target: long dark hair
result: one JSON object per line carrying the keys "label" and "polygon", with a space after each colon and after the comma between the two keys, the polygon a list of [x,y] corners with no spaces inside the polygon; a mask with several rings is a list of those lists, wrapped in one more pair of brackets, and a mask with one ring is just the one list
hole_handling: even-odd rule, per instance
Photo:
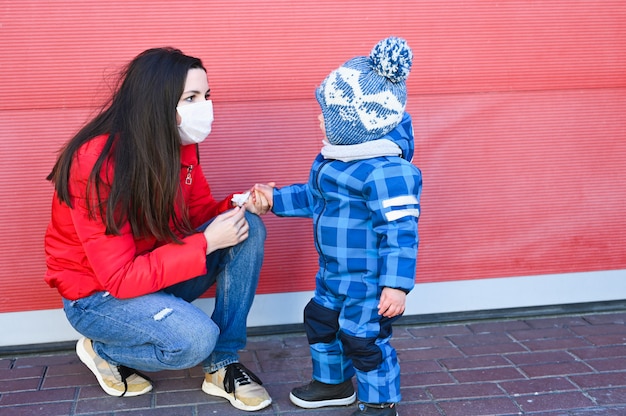
{"label": "long dark hair", "polygon": [[[168,47],[145,50],[134,59],[121,71],[117,87],[112,96],[98,115],[82,128],[64,147],[47,179],[54,183],[59,200],[72,207],[71,197],[69,189],[71,163],[78,149],[85,143],[99,135],[108,134],[108,139],[89,176],[86,195],[89,215],[93,219],[100,218],[105,225],[107,234],[119,235],[121,226],[128,220],[134,236],[143,237],[153,236],[160,240],[180,241],[170,227],[170,220],[176,230],[183,234],[191,231],[180,193],[180,138],[176,123],[176,107],[183,91],[188,71],[193,68],[205,69],[200,59],[184,55],[180,50]],[[113,163],[114,168],[112,181],[107,177],[107,163]],[[178,208],[182,216],[182,220],[175,214]]]}

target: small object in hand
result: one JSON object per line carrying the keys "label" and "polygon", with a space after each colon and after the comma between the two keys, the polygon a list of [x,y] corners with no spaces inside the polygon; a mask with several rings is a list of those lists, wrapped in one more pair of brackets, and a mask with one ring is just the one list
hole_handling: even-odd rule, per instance
{"label": "small object in hand", "polygon": [[233,202],[239,207],[241,207],[245,204],[248,199],[250,195],[250,190],[246,192],[241,194],[234,194],[231,200]]}

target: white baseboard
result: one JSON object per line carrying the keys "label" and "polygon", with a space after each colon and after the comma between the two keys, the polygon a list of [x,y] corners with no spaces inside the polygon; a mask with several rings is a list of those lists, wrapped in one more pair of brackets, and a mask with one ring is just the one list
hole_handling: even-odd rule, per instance
{"label": "white baseboard", "polygon": [[[486,279],[418,284],[408,297],[405,316],[497,309],[518,308],[565,304],[611,301],[626,299],[626,270],[605,271]],[[69,341],[78,339],[79,335],[68,323],[61,309],[0,313],[0,347]],[[302,323],[303,308],[312,296],[312,292],[285,293],[257,295],[248,318],[247,326],[252,327],[285,325]],[[215,301],[209,297],[193,302],[208,314],[212,311]]]}

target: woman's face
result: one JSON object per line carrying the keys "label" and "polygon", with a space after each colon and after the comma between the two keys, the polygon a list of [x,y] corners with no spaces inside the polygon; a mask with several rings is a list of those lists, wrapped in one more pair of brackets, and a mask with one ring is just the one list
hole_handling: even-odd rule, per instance
{"label": "woman's face", "polygon": [[[181,106],[208,100],[210,97],[210,91],[206,72],[200,68],[192,68],[188,72],[183,92],[178,102],[178,106]],[[177,112],[177,124],[181,124],[181,119]]]}

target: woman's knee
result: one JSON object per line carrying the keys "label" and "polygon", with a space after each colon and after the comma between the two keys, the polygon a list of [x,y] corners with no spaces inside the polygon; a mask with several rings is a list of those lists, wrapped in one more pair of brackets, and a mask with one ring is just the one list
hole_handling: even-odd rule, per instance
{"label": "woman's knee", "polygon": [[167,338],[170,342],[160,345],[157,349],[158,358],[165,368],[178,369],[183,369],[192,367],[200,363],[210,355],[215,347],[220,332],[218,327],[211,319],[207,317],[206,321],[199,324],[198,322],[185,324],[179,330],[169,334]]}
{"label": "woman's knee", "polygon": [[260,244],[264,242],[266,237],[266,228],[262,220],[258,215],[247,212],[245,213],[246,219],[249,225],[249,235],[248,240],[257,244]]}

